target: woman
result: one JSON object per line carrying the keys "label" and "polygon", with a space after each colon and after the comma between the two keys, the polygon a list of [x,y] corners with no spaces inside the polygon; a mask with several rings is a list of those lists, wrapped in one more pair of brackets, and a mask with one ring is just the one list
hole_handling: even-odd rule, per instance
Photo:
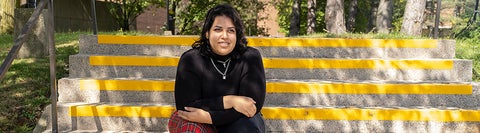
{"label": "woman", "polygon": [[177,109],[171,117],[168,124],[170,132],[261,132],[265,132],[265,128],[264,121],[260,113],[264,102],[266,90],[265,74],[262,59],[259,51],[251,47],[247,47],[247,42],[244,31],[244,25],[238,13],[234,8],[227,4],[223,4],[215,7],[208,11],[202,31],[200,39],[193,44],[191,49],[182,54],[178,65],[175,86],[175,100]]}

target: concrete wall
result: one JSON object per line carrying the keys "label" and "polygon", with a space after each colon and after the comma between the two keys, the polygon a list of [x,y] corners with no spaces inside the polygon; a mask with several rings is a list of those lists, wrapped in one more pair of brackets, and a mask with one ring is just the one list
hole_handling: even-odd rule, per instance
{"label": "concrete wall", "polygon": [[[37,23],[34,24],[31,30],[31,32],[23,45],[20,50],[17,57],[20,58],[39,58],[44,57],[48,55],[48,44],[45,31],[46,28],[45,25],[46,20],[44,19],[47,12],[46,10],[43,10],[42,14],[40,14],[39,19],[38,17]],[[34,8],[16,8],[15,11],[15,19],[14,24],[15,22],[14,31],[14,37],[17,38],[20,34],[23,28],[32,14],[33,14]]]}

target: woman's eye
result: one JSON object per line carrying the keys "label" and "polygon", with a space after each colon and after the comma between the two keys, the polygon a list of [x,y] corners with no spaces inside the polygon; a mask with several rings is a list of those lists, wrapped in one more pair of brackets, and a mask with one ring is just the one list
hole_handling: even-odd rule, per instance
{"label": "woman's eye", "polygon": [[233,29],[231,29],[227,32],[234,33],[235,33],[235,30]]}
{"label": "woman's eye", "polygon": [[214,31],[219,32],[222,30],[220,29],[214,29]]}

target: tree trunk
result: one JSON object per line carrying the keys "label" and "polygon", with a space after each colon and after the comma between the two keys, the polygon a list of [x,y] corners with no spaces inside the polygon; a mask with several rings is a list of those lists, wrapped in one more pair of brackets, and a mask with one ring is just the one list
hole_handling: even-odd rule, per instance
{"label": "tree trunk", "polygon": [[14,17],[15,1],[13,0],[1,0],[0,3],[0,34],[9,33],[7,34],[12,34],[14,29]]}
{"label": "tree trunk", "polygon": [[377,13],[378,11],[379,0],[371,0],[370,7],[371,7],[370,10],[368,22],[368,27],[367,32],[371,32],[375,30]]}
{"label": "tree trunk", "polygon": [[290,24],[289,36],[298,36],[300,32],[300,9],[301,1],[299,0],[294,0],[294,2],[292,6],[292,11],[291,15]]}
{"label": "tree trunk", "polygon": [[386,34],[390,33],[390,31],[392,27],[392,23],[394,7],[394,1],[392,0],[380,0],[380,5],[379,3],[378,10],[376,20],[376,24],[377,32],[380,33],[386,33]]}
{"label": "tree trunk", "polygon": [[174,34],[175,36],[175,20],[176,10],[176,6],[179,1],[173,1],[172,3],[172,7],[168,9],[170,10],[168,10],[167,23],[168,29],[171,30],[173,36]]}
{"label": "tree trunk", "polygon": [[426,0],[407,0],[406,8],[405,9],[404,18],[400,32],[407,35],[421,35],[422,31],[423,20],[426,3]]}
{"label": "tree trunk", "polygon": [[312,34],[316,32],[315,30],[316,26],[316,0],[308,0],[307,7],[308,5],[307,22],[307,34]]}
{"label": "tree trunk", "polygon": [[352,32],[356,29],[354,29],[356,25],[355,26],[356,22],[356,16],[357,12],[358,0],[351,0],[350,2],[349,9],[349,13],[347,18],[346,27],[348,31]]}
{"label": "tree trunk", "polygon": [[344,1],[342,0],[327,0],[327,2],[325,14],[325,20],[326,28],[327,32],[334,34],[341,34],[346,33],[346,29],[344,17]]}

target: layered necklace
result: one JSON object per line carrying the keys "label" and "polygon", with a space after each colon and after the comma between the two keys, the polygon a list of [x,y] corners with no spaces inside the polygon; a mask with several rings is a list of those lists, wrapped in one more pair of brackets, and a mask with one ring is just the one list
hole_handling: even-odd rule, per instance
{"label": "layered necklace", "polygon": [[226,59],[228,60],[222,61],[216,61],[218,62],[222,64],[223,64],[223,65],[225,69],[225,71],[223,72],[220,71],[214,62],[212,58],[210,58],[211,62],[216,70],[217,70],[218,73],[222,75],[224,80],[226,79],[226,76],[230,62],[231,62],[231,58]]}

